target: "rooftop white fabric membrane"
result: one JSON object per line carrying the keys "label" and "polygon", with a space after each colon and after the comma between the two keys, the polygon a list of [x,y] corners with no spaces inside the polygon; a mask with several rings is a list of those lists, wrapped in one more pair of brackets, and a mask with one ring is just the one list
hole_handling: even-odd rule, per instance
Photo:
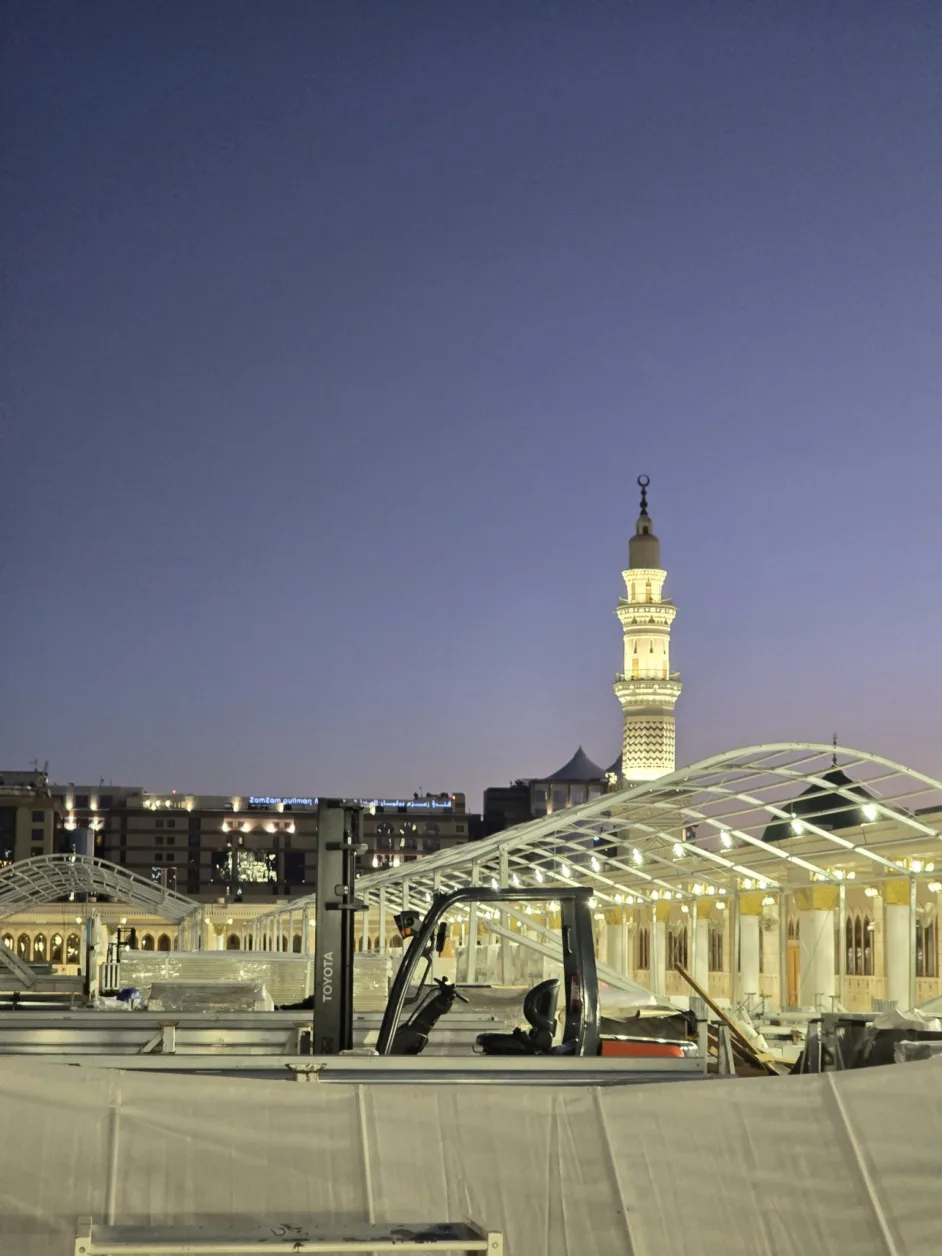
{"label": "rooftop white fabric membrane", "polygon": [[304,1223],[354,1221],[407,1222],[472,1219],[504,1233],[508,1256],[808,1256],[937,1256],[942,1249],[942,1062],[913,1063],[848,1073],[759,1080],[726,1080],[605,1088],[342,1086],[80,1069],[0,1061],[0,1248],[18,1256],[72,1256],[75,1220],[83,1214],[125,1225]]}
{"label": "rooftop white fabric membrane", "polygon": [[103,859],[72,854],[55,854],[20,860],[0,871],[0,920],[34,904],[49,904],[75,893],[105,897],[157,914],[177,925],[200,910],[197,902]]}

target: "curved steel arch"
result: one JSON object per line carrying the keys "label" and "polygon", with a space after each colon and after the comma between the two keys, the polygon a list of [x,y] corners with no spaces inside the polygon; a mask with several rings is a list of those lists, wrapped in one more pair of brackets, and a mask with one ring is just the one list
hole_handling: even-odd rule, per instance
{"label": "curved steel arch", "polygon": [[[483,840],[359,878],[356,886],[362,897],[384,888],[401,893],[403,885],[428,892],[467,881],[469,874],[502,882],[524,877],[547,884],[576,880],[593,885],[602,903],[621,902],[628,890],[639,903],[663,897],[689,899],[694,896],[690,882],[740,889],[745,878],[761,889],[782,889],[779,871],[790,866],[811,878],[832,882],[843,878],[842,871],[829,868],[830,860],[856,858],[873,867],[874,875],[908,875],[896,862],[816,822],[833,810],[835,797],[860,808],[862,799],[853,789],[828,782],[824,773],[837,766],[871,794],[878,819],[890,819],[912,838],[942,842],[942,782],[881,756],[827,743],[787,742],[747,746],[712,756],[666,776],[521,825]],[[788,804],[809,786],[822,790],[822,812],[801,815],[801,834],[820,843],[820,848],[796,854],[783,843],[762,840],[767,825],[790,818]],[[940,815],[923,821],[915,812],[931,798]],[[620,833],[631,844],[627,850],[612,854]],[[685,840],[691,826],[699,831],[694,841]]]}
{"label": "curved steel arch", "polygon": [[104,896],[163,917],[173,924],[179,924],[201,909],[199,903],[174,891],[164,888],[104,859],[68,854],[38,856],[17,862],[0,871],[0,920],[32,905],[52,903],[73,893]]}

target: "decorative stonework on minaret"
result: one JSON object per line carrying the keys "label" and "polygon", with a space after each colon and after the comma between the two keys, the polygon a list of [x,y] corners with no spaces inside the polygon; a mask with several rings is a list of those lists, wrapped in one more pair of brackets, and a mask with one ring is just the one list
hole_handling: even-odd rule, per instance
{"label": "decorative stonework on minaret", "polygon": [[670,672],[670,630],[676,611],[672,602],[661,595],[667,573],[660,566],[660,545],[647,510],[648,475],[637,477],[641,492],[641,507],[634,534],[629,543],[629,568],[623,572],[627,595],[619,599],[617,613],[622,626],[624,641],[624,670],[616,676],[614,688],[623,710],[622,779],[627,783],[654,780],[675,770],[675,727],[674,708],[682,688],[678,673]]}

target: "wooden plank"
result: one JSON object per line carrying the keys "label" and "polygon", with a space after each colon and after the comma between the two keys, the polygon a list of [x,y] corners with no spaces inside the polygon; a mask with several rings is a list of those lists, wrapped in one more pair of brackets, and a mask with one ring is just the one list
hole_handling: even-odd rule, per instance
{"label": "wooden plank", "polygon": [[768,1058],[759,1053],[742,1033],[736,1024],[712,999],[709,995],[695,980],[679,962],[674,968],[684,979],[717,1017],[727,1025],[736,1044],[747,1058],[755,1062],[770,1075],[779,1076],[778,1071]]}

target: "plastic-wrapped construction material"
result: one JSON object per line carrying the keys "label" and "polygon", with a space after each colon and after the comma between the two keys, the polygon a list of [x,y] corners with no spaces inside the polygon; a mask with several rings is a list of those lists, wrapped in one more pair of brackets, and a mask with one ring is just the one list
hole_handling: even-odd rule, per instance
{"label": "plastic-wrapped construction material", "polygon": [[122,985],[132,985],[140,989],[145,999],[149,1001],[153,982],[210,983],[264,985],[275,1006],[302,1002],[313,989],[313,962],[311,956],[240,951],[158,952],[130,951],[122,955],[120,969]]}
{"label": "plastic-wrapped construction material", "polygon": [[7,1057],[0,1060],[0,1250],[19,1256],[73,1256],[76,1217],[88,1215],[120,1225],[264,1222],[281,1226],[363,1220],[396,1223],[463,1219],[504,1232],[507,1256],[849,1256],[938,1256],[942,1249],[942,1070],[935,1061],[837,1074],[682,1082],[626,1087],[429,1086],[304,1083],[64,1067]]}
{"label": "plastic-wrapped construction material", "polygon": [[387,1001],[392,960],[388,954],[373,952],[357,952],[354,957],[354,1008],[359,1011],[384,1010]]}
{"label": "plastic-wrapped construction material", "polygon": [[911,1009],[904,1011],[896,1009],[881,1013],[873,1018],[869,1025],[872,1030],[883,1030],[910,1029],[929,1032],[942,1032],[942,1022],[939,1018],[939,1013],[929,1013],[924,1006],[922,1009]]}
{"label": "plastic-wrapped construction material", "polygon": [[942,1064],[942,1041],[902,1041],[894,1044],[894,1063],[900,1063],[938,1059]]}
{"label": "plastic-wrapped construction material", "polygon": [[[206,951],[159,952],[131,951],[123,953],[120,966],[121,985],[137,987],[148,1001],[152,983],[170,981],[192,983],[220,982],[230,984],[263,983],[275,1007],[300,1003],[313,993],[313,957],[295,954],[239,951]],[[386,1004],[390,971],[402,953],[384,954],[366,952],[354,954],[354,1006],[362,1010],[381,1010]]]}
{"label": "plastic-wrapped construction material", "polygon": [[154,981],[151,986],[148,1007],[152,1011],[175,1012],[245,1012],[274,1010],[273,1001],[262,982],[227,983],[223,982],[190,982]]}

